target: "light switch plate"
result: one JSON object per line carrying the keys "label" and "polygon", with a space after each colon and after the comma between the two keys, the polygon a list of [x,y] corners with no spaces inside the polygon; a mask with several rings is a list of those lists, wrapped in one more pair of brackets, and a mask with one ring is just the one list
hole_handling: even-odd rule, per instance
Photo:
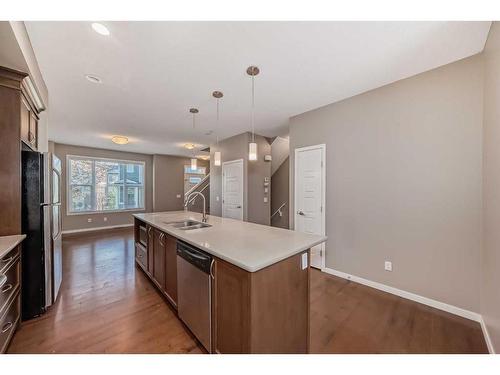
{"label": "light switch plate", "polygon": [[302,266],[302,270],[306,269],[308,266],[308,255],[307,253],[303,253],[301,259]]}
{"label": "light switch plate", "polygon": [[181,194],[177,194],[176,196],[177,198],[181,198]]}
{"label": "light switch plate", "polygon": [[268,198],[266,197],[264,197],[264,203],[267,203],[268,202]]}
{"label": "light switch plate", "polygon": [[385,261],[385,265],[384,266],[386,267],[384,267],[386,271],[392,271],[392,262],[390,261]]}

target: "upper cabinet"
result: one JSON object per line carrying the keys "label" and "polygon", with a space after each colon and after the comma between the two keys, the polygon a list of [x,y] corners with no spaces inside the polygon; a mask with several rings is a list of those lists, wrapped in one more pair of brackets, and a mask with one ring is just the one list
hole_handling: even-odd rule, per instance
{"label": "upper cabinet", "polygon": [[37,150],[38,146],[38,116],[35,110],[33,110],[25,96],[23,92],[21,102],[22,100],[21,111],[21,141],[28,145],[32,150]]}
{"label": "upper cabinet", "polygon": [[21,141],[27,145],[33,150],[38,150],[38,114],[31,104],[27,94],[23,90],[21,97],[22,104],[21,107]]}

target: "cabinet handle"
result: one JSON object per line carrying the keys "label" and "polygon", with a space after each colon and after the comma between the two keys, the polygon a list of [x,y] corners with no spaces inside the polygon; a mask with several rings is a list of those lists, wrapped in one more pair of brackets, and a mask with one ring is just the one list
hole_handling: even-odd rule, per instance
{"label": "cabinet handle", "polygon": [[163,247],[164,245],[164,240],[163,242],[164,237],[164,233],[162,231],[159,236],[159,241],[161,246]]}
{"label": "cabinet handle", "polygon": [[12,328],[13,324],[12,322],[7,322],[2,328],[1,334],[2,333],[4,333],[8,331]]}
{"label": "cabinet handle", "polygon": [[148,235],[151,236],[151,232],[152,228],[150,226],[148,229]]}
{"label": "cabinet handle", "polygon": [[13,285],[12,284],[8,284],[4,286],[1,290],[2,293],[5,293],[13,288]]}
{"label": "cabinet handle", "polygon": [[215,261],[213,258],[210,265],[210,275],[212,279],[215,279],[215,276],[213,272],[213,267],[215,263]]}

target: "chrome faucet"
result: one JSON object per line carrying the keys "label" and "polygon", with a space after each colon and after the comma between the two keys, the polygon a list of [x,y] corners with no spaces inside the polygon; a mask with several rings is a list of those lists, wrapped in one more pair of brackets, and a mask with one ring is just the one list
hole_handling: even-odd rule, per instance
{"label": "chrome faucet", "polygon": [[207,222],[206,207],[206,202],[205,197],[201,192],[195,191],[197,192],[192,192],[187,198],[184,206],[187,211],[188,202],[189,203],[192,196],[195,195],[200,195],[203,199],[203,205],[202,222],[205,223]]}

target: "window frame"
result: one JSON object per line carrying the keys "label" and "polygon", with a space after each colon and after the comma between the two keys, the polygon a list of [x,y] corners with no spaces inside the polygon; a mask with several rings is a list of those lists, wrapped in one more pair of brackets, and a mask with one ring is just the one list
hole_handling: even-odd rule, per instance
{"label": "window frame", "polygon": [[[72,155],[68,154],[66,157],[66,169],[65,167],[66,177],[65,185],[66,191],[66,215],[69,216],[87,215],[98,214],[117,213],[130,212],[142,212],[146,211],[146,181],[147,176],[146,171],[146,162],[138,160],[130,160],[111,158],[97,157],[77,155]],[[71,174],[70,173],[71,165],[70,160],[78,160],[76,159],[85,160],[92,160],[95,164],[95,161],[112,162],[125,164],[130,163],[142,165],[143,169],[143,182],[141,186],[142,188],[142,200],[144,208],[128,208],[109,210],[99,210],[81,211],[75,212],[71,211],[71,190],[72,185],[70,179]],[[92,206],[95,207],[95,168],[92,174],[92,184],[76,184],[73,186],[89,186],[91,190],[91,198]],[[126,191],[127,184],[123,184],[124,188],[124,191]],[[133,185],[137,187],[139,185]]]}

